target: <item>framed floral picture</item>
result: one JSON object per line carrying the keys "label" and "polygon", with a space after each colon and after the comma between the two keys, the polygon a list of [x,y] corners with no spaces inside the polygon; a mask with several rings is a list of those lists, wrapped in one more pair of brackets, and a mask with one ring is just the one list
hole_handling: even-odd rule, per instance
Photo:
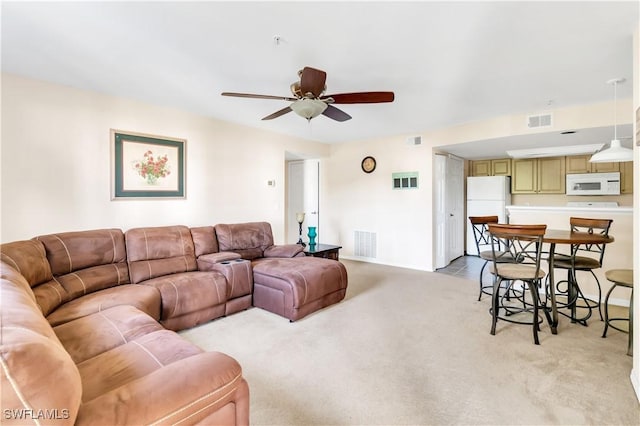
{"label": "framed floral picture", "polygon": [[153,198],[185,198],[185,190],[186,140],[174,138],[111,130],[113,175],[112,184],[112,199]]}

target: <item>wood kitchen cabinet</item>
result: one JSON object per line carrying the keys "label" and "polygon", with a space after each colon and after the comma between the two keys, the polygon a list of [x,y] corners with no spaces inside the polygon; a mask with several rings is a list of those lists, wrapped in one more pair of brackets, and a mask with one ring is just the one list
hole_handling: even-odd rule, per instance
{"label": "wood kitchen cabinet", "polygon": [[601,173],[616,172],[621,171],[619,167],[620,163],[614,162],[605,162],[603,163],[590,163],[591,165],[591,171],[594,172]]}
{"label": "wood kitchen cabinet", "polygon": [[569,174],[590,173],[591,169],[591,163],[589,163],[590,155],[579,155],[575,156],[566,156],[566,173]]}
{"label": "wood kitchen cabinet", "polygon": [[620,176],[621,194],[633,194],[633,161],[629,162],[623,162],[619,163],[620,172]]}
{"label": "wood kitchen cabinet", "polygon": [[499,159],[491,160],[491,170],[493,176],[511,176],[511,158],[506,158],[504,159]]}
{"label": "wood kitchen cabinet", "polygon": [[619,165],[620,163],[611,162],[597,163],[590,163],[589,160],[592,155],[580,155],[576,156],[566,156],[566,174],[585,173],[615,172],[620,171]]}
{"label": "wood kitchen cabinet", "polygon": [[616,163],[612,162],[602,163],[589,163],[590,155],[577,155],[573,156],[540,158],[530,159],[491,159],[470,161],[469,171],[471,176],[511,176],[512,194],[566,194],[566,174],[587,173],[597,173],[620,172],[621,184],[621,194],[633,194],[633,162]]}
{"label": "wood kitchen cabinet", "polygon": [[565,178],[566,170],[565,161],[565,157],[550,157],[546,158],[526,159],[516,159],[512,160],[512,194],[564,194],[566,185]]}
{"label": "wood kitchen cabinet", "polygon": [[511,159],[507,158],[505,159],[479,160],[471,161],[470,168],[470,176],[511,176]]}
{"label": "wood kitchen cabinet", "polygon": [[471,161],[470,168],[470,176],[491,176],[491,160],[475,160]]}

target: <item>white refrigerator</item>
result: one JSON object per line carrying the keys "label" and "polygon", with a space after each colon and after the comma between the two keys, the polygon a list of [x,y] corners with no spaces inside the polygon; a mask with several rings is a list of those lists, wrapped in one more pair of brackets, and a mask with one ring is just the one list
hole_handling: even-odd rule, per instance
{"label": "white refrigerator", "polygon": [[486,216],[497,215],[500,223],[507,223],[507,215],[506,206],[511,204],[510,177],[506,176],[485,176],[481,177],[467,177],[467,184],[466,213],[467,219],[466,226],[467,230],[466,241],[466,252],[470,255],[478,255],[477,251],[472,227],[468,219],[469,216]]}

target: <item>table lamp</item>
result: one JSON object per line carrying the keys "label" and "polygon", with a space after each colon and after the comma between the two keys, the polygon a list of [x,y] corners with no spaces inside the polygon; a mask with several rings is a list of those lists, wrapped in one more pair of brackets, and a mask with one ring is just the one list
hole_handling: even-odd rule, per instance
{"label": "table lamp", "polygon": [[296,219],[299,225],[299,239],[297,243],[304,247],[307,245],[302,241],[302,223],[304,222],[305,214],[306,213],[296,213]]}

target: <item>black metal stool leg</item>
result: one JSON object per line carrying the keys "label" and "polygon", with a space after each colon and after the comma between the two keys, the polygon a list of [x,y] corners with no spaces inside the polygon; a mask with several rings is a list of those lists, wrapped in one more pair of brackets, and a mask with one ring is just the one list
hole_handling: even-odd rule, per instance
{"label": "black metal stool leg", "polygon": [[498,317],[499,303],[499,294],[498,289],[501,283],[501,278],[496,277],[494,280],[492,299],[492,325],[490,334],[495,335],[496,326]]}
{"label": "black metal stool leg", "polygon": [[480,301],[483,293],[483,277],[484,271],[488,263],[488,261],[485,261],[480,271],[479,282],[480,289],[479,290],[479,294],[478,301]]}
{"label": "black metal stool leg", "polygon": [[634,311],[633,294],[633,290],[632,288],[631,295],[629,313],[629,331],[628,344],[627,355],[629,356],[633,356],[633,319]]}

